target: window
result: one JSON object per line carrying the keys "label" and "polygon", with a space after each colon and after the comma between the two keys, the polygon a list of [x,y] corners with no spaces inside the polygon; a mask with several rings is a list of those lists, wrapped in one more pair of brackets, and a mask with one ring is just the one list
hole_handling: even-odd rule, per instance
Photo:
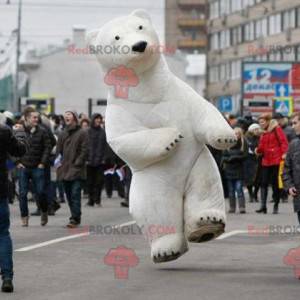
{"label": "window", "polygon": [[236,79],[240,78],[241,72],[241,61],[239,60],[235,60],[230,63],[231,73],[231,79]]}
{"label": "window", "polygon": [[219,33],[214,33],[213,35],[212,33],[210,40],[211,46],[211,50],[218,50],[219,48]]}
{"label": "window", "polygon": [[231,45],[236,45],[242,43],[242,27],[240,26],[236,27],[235,27],[231,29]]}
{"label": "window", "polygon": [[247,24],[244,27],[244,35],[245,41],[250,41],[254,40],[255,24],[254,22],[251,22]]}
{"label": "window", "polygon": [[296,26],[296,9],[294,9],[287,11],[283,12],[283,30],[285,30],[289,28],[295,28]]}
{"label": "window", "polygon": [[230,14],[231,10],[230,0],[221,0],[220,3],[220,11],[222,16],[225,15],[226,15]]}
{"label": "window", "polygon": [[271,15],[269,18],[269,31],[270,35],[277,34],[281,32],[281,14],[279,13],[280,14]]}
{"label": "window", "polygon": [[220,48],[223,49],[229,47],[230,47],[230,31],[228,28],[227,30],[221,31],[220,34]]}
{"label": "window", "polygon": [[268,61],[268,57],[267,54],[263,54],[265,55],[261,55],[260,58],[261,61]]}
{"label": "window", "polygon": [[217,66],[213,66],[210,68],[209,75],[209,79],[210,83],[214,83],[219,81],[218,77],[219,71],[218,73],[218,68]]}
{"label": "window", "polygon": [[256,31],[256,38],[263,37],[268,35],[268,22],[267,18],[266,18],[256,21],[255,25]]}
{"label": "window", "polygon": [[215,1],[210,4],[210,19],[214,19],[219,17],[220,15],[220,3],[219,1]]}
{"label": "window", "polygon": [[278,52],[275,52],[275,56],[273,57],[275,57],[275,61],[281,61],[282,59],[282,53],[280,51],[276,51]]}
{"label": "window", "polygon": [[283,56],[283,60],[288,61],[295,61],[296,58],[295,47],[289,46],[285,46],[287,47],[284,47],[282,51],[283,51],[282,56]]}
{"label": "window", "polygon": [[226,79],[226,66],[225,64],[221,64],[220,67],[220,81],[225,81]]}
{"label": "window", "polygon": [[234,12],[242,10],[242,0],[231,0],[231,8],[232,12]]}

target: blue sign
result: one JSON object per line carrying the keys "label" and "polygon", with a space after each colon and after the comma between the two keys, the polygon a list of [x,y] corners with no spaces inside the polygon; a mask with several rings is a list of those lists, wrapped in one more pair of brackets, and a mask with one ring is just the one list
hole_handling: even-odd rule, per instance
{"label": "blue sign", "polygon": [[230,96],[222,96],[218,98],[218,102],[217,103],[218,109],[222,112],[231,112],[233,110],[233,106],[232,97]]}
{"label": "blue sign", "polygon": [[290,89],[289,84],[284,84],[280,83],[275,85],[275,97],[288,97],[290,94]]}
{"label": "blue sign", "polygon": [[284,116],[291,116],[294,110],[293,105],[293,97],[277,97],[279,98],[274,98],[274,108],[275,112],[280,113]]}

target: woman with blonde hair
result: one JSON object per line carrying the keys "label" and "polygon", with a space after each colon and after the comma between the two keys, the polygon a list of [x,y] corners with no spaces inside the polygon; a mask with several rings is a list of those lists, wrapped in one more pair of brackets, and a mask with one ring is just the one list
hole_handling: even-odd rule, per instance
{"label": "woman with blonde hair", "polygon": [[236,195],[238,199],[239,209],[241,214],[246,213],[245,204],[245,198],[243,190],[244,166],[244,162],[247,157],[248,149],[247,143],[244,137],[242,129],[238,127],[234,128],[237,139],[236,145],[229,149],[224,151],[222,159],[222,164],[224,171],[229,193],[229,202],[230,206],[229,213],[235,213],[236,209]]}

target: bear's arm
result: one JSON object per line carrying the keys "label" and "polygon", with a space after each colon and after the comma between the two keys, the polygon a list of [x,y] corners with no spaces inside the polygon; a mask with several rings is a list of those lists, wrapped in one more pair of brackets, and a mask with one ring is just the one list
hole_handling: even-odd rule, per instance
{"label": "bear's arm", "polygon": [[134,170],[140,170],[148,166],[167,158],[174,150],[177,146],[180,139],[180,135],[177,129],[171,127],[151,129],[144,126],[132,115],[117,105],[109,105],[106,112],[106,128],[107,140],[110,145],[116,154],[126,162]]}
{"label": "bear's arm", "polygon": [[236,139],[235,134],[233,130],[215,106],[214,106],[206,100],[201,97],[197,95],[197,99],[192,99],[193,103],[191,109],[192,119],[194,132],[199,142],[205,142],[205,144],[209,145],[219,150],[223,150],[232,147],[236,143]]}

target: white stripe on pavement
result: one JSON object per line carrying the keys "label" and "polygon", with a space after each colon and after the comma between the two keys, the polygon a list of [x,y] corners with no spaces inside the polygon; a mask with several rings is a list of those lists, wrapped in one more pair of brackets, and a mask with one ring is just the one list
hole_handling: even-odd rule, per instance
{"label": "white stripe on pavement", "polygon": [[[15,250],[15,252],[25,252],[40,248],[59,243],[64,241],[78,238],[91,235],[89,231],[82,233],[59,238],[47,241],[42,243],[34,244],[34,245],[21,248]],[[225,239],[232,236],[245,233],[249,233],[248,232],[247,230],[235,230],[227,233],[225,233],[218,237],[217,240],[220,240]],[[131,221],[117,225],[113,225],[113,227],[120,228],[133,225],[136,224],[136,221]]]}
{"label": "white stripe on pavement", "polygon": [[46,246],[62,242],[68,240],[77,238],[90,235],[90,232],[84,232],[84,233],[73,235],[68,236],[51,240],[41,243],[26,247],[15,250],[17,252],[24,252],[32,250],[39,248],[46,247]]}
{"label": "white stripe on pavement", "polygon": [[116,228],[120,228],[133,225],[136,224],[136,221],[129,221],[131,222],[122,223],[124,224],[115,225]]}
{"label": "white stripe on pavement", "polygon": [[225,233],[218,237],[217,239],[220,240],[233,236],[239,234],[248,233],[248,231],[246,230],[233,230],[235,231],[231,231],[227,233]]}
{"label": "white stripe on pavement", "polygon": [[[83,233],[68,236],[55,239],[51,240],[41,243],[36,244],[31,246],[24,247],[19,249],[16,249],[15,252],[24,252],[32,250],[39,248],[45,247],[50,245],[62,242],[68,240],[78,238],[85,236],[89,236],[90,234],[90,232],[88,231]],[[113,225],[113,227],[120,228],[128,226],[133,225],[137,222],[135,221],[131,221],[117,225]],[[77,229],[80,230],[80,229],[81,228]]]}

